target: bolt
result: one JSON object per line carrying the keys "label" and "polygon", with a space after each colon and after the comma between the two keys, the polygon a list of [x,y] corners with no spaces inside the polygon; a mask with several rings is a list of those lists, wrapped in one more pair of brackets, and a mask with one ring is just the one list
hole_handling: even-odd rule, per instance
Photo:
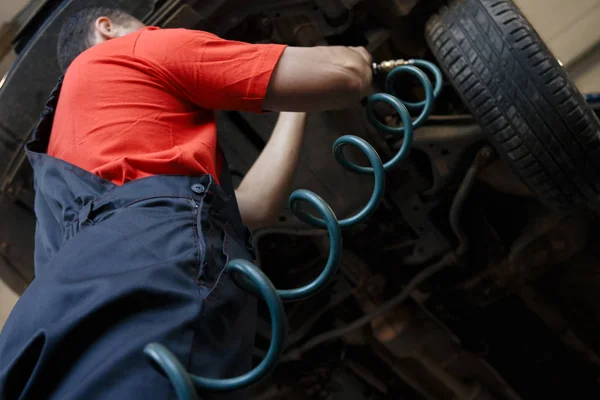
{"label": "bolt", "polygon": [[492,150],[488,147],[484,147],[481,152],[481,155],[485,158],[490,158],[492,155]]}

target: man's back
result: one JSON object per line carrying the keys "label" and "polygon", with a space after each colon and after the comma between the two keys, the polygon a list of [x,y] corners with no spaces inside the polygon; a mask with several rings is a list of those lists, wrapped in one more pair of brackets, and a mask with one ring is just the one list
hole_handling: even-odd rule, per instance
{"label": "man's back", "polygon": [[[47,153],[96,174],[119,185],[138,178],[155,175],[196,175],[207,173],[216,178],[221,174],[214,114],[214,109],[237,109],[260,112],[271,74],[285,46],[275,45],[255,47],[242,43],[224,41],[209,33],[179,29],[166,30],[150,27],[88,49],[75,60],[66,74]],[[237,60],[235,64],[228,64],[234,53]],[[247,59],[240,65],[240,57]]]}

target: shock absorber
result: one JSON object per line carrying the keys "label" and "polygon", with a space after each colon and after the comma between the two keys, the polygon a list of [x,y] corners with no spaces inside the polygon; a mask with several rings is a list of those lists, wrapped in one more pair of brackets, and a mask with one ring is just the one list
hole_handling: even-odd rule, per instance
{"label": "shock absorber", "polygon": [[[373,65],[374,75],[387,73],[385,86],[386,92],[372,95],[367,101],[366,117],[377,131],[402,137],[403,141],[399,151],[388,161],[383,163],[374,148],[365,140],[353,135],[345,135],[336,140],[333,147],[334,157],[343,167],[357,174],[369,174],[374,176],[374,186],[372,196],[362,210],[347,218],[339,220],[329,205],[315,193],[304,189],[298,189],[291,194],[289,202],[292,212],[301,220],[315,227],[327,229],[330,243],[329,257],[322,272],[314,281],[300,288],[284,290],[277,290],[263,272],[249,261],[238,259],[230,261],[225,268],[237,285],[250,293],[266,301],[272,322],[271,343],[265,358],[254,368],[245,374],[232,378],[216,379],[197,376],[188,373],[172,352],[159,343],[149,343],[143,351],[151,361],[164,372],[172,384],[180,400],[198,400],[196,390],[207,392],[227,392],[250,386],[265,378],[272,372],[281,356],[285,340],[285,316],[282,302],[306,299],[323,289],[335,275],[338,269],[342,250],[341,229],[360,223],[373,214],[383,197],[385,186],[385,172],[393,168],[407,156],[411,146],[414,130],[422,125],[430,115],[435,100],[440,94],[442,83],[442,73],[433,63],[423,60],[392,60]],[[419,102],[401,101],[394,90],[394,82],[401,73],[415,76],[424,87],[425,99]],[[388,104],[400,115],[402,126],[389,126],[379,121],[373,109],[378,102]],[[349,144],[359,149],[368,159],[370,166],[361,166],[346,160],[342,149]],[[308,213],[300,206],[306,202],[316,209],[320,217]],[[421,67],[434,75],[434,85],[429,79]],[[420,111],[419,115],[413,120],[409,111]]]}

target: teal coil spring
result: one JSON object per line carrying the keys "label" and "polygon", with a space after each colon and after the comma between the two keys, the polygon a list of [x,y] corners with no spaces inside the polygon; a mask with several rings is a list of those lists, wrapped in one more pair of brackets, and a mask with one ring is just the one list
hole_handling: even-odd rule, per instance
{"label": "teal coil spring", "polygon": [[[301,300],[311,296],[323,289],[336,274],[340,262],[342,247],[341,229],[360,223],[373,214],[383,197],[385,186],[385,172],[393,168],[407,156],[411,146],[414,129],[420,127],[430,115],[435,100],[440,94],[442,82],[442,74],[437,66],[425,60],[400,60],[386,63],[395,66],[389,73],[386,79],[386,93],[376,93],[368,99],[366,110],[367,119],[379,132],[397,135],[404,138],[400,150],[388,161],[384,164],[375,150],[368,142],[356,136],[346,135],[339,138],[334,143],[333,152],[336,159],[343,167],[358,174],[370,174],[374,176],[374,187],[372,196],[364,208],[354,215],[342,220],[338,220],[329,205],[315,193],[302,189],[294,191],[290,197],[290,206],[293,213],[301,220],[313,226],[328,229],[330,248],[327,264],[321,274],[312,282],[300,288],[287,290],[277,290],[263,272],[253,264],[245,260],[233,260],[228,263],[226,270],[238,285],[254,295],[262,298],[266,301],[272,321],[271,343],[265,358],[254,368],[247,373],[237,377],[224,379],[213,379],[188,374],[183,366],[167,348],[157,343],[150,343],[145,347],[144,352],[154,365],[163,371],[172,384],[180,400],[198,400],[196,389],[205,392],[224,392],[237,390],[255,384],[270,374],[275,367],[283,351],[285,339],[285,316],[282,302]],[[397,97],[394,87],[394,83],[398,76],[407,73],[415,76],[424,87],[425,99],[420,102],[403,102]],[[377,103],[386,103],[398,113],[402,121],[402,127],[391,127],[380,122],[373,109]],[[347,145],[352,145],[359,149],[367,158],[371,167],[361,166],[348,161],[344,156],[343,148]],[[319,212],[320,218],[305,212],[300,205],[304,202],[310,204]],[[435,76],[435,85],[432,84],[427,75],[416,66],[429,70]],[[409,111],[420,111],[418,117],[413,121]],[[375,72],[381,69],[383,63],[373,67]]]}

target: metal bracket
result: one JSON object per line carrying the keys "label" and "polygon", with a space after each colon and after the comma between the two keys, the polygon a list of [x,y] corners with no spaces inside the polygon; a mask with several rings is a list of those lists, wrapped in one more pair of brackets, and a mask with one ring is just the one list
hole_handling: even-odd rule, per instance
{"label": "metal bracket", "polygon": [[[420,128],[413,141],[413,147],[418,149],[426,153],[430,159],[433,176],[433,185],[421,194],[426,196],[431,196],[436,194],[446,186],[448,182],[453,176],[458,167],[467,148],[479,141],[485,140],[480,127],[475,124],[462,125],[458,124],[445,124],[441,125],[426,125]],[[401,143],[394,144],[393,148],[397,149],[401,147]]]}

